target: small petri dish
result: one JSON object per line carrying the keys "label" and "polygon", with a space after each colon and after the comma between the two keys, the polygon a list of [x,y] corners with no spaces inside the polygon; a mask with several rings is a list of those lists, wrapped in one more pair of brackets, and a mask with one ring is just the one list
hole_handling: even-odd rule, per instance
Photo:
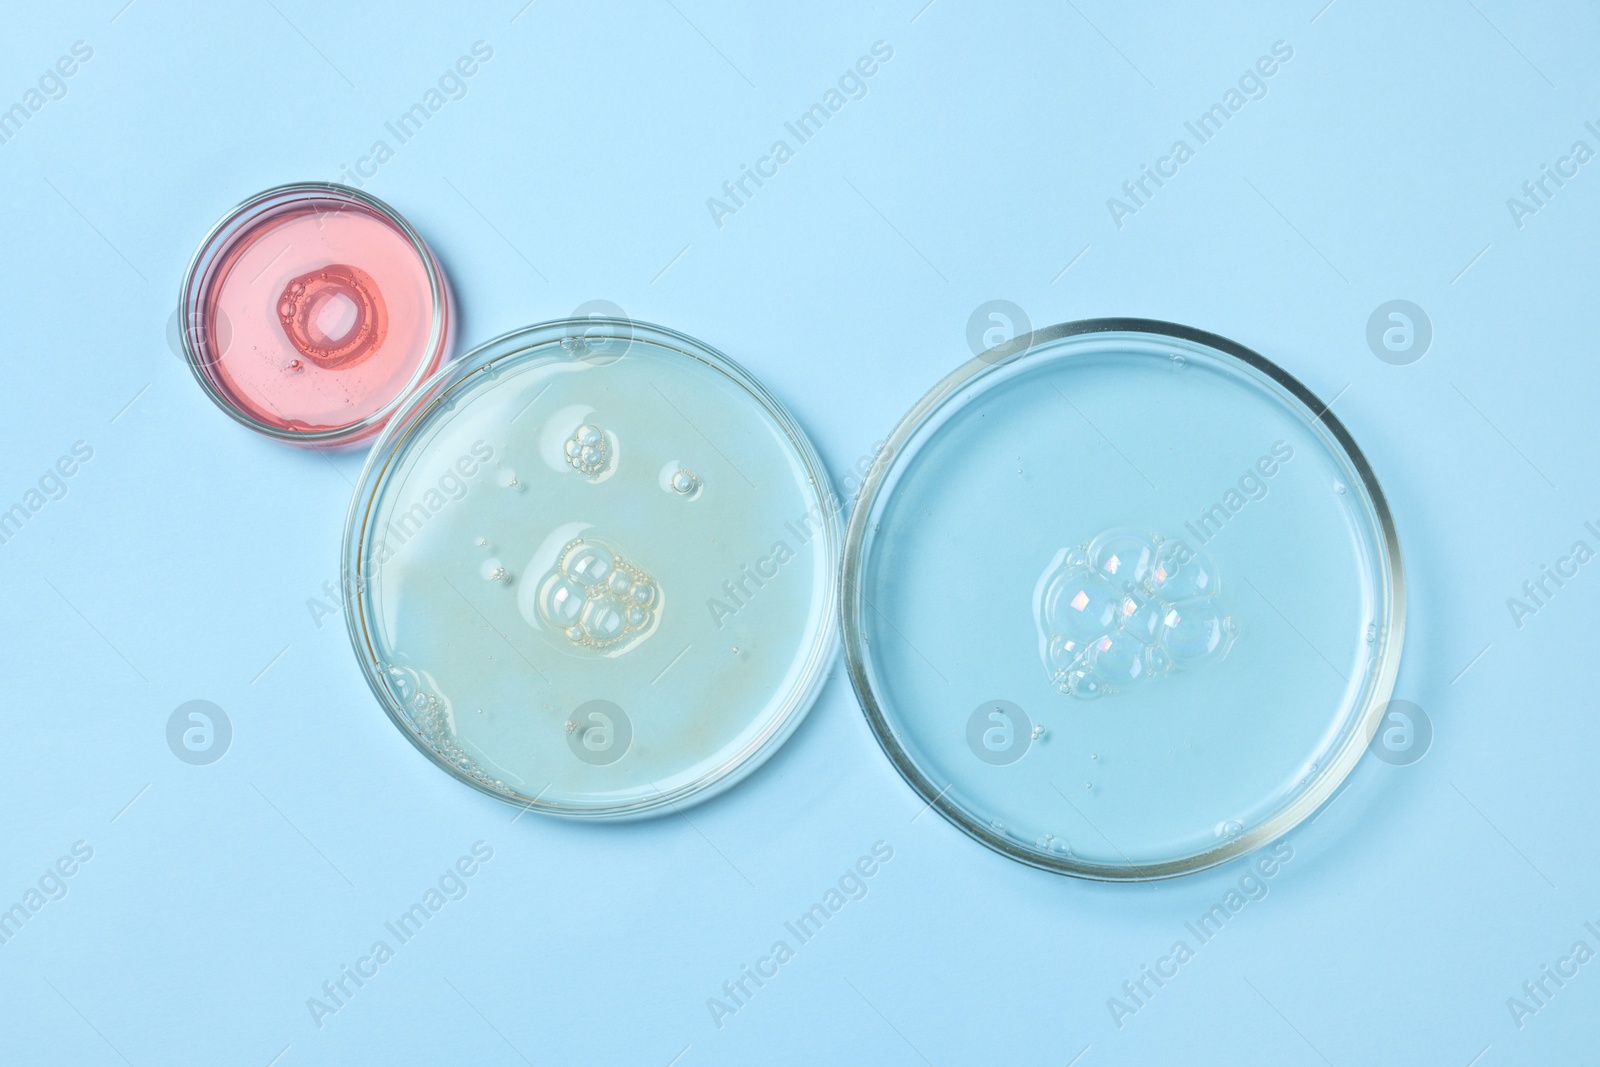
{"label": "small petri dish", "polygon": [[544,813],[592,819],[643,816],[704,799],[739,780],[774,752],[808,712],[838,650],[837,569],[842,538],[836,501],[810,442],[776,400],[726,356],[680,333],[625,320],[594,318],[535,326],[503,336],[462,357],[414,394],[376,442],[356,491],[344,538],[345,615],[356,653],[376,698],[408,738],[438,765],[479,790]]}
{"label": "small petri dish", "polygon": [[453,315],[447,282],[432,252],[406,220],[381,201],[365,193],[335,184],[303,183],[269,189],[238,206],[213,228],[197,250],[182,287],[178,319],[186,361],[209,397],[238,422],[266,436],[303,445],[328,446],[359,442],[377,433],[407,395],[438,369],[452,343]]}
{"label": "small petri dish", "polygon": [[842,585],[843,638],[852,682],[879,743],[905,780],[950,822],[994,850],[1038,868],[1099,880],[1148,880],[1205,869],[1273,841],[1313,813],[1333,794],[1370,742],[1394,683],[1405,625],[1402,564],[1394,527],[1378,482],[1353,440],[1324,404],[1281,368],[1232,341],[1178,325],[1139,319],[1097,319],[1041,329],[978,356],[938,383],[899,424],[865,480],[847,532]]}

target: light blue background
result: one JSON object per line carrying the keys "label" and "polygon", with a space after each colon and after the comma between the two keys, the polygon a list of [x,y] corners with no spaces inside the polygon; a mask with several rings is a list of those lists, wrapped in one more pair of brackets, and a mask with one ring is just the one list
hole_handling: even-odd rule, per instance
{"label": "light blue background", "polygon": [[[8,6],[0,17],[0,106],[10,106],[78,39],[95,55],[0,151],[0,337],[5,349],[0,496],[7,507],[79,439],[95,456],[0,552],[5,690],[0,899],[9,905],[78,840],[95,856],[0,952],[0,1059],[29,1064],[677,1063],[1486,1064],[1594,1062],[1600,961],[1591,962],[1519,1030],[1505,1002],[1600,922],[1594,677],[1600,563],[1591,563],[1519,630],[1505,603],[1596,520],[1594,246],[1600,235],[1600,162],[1590,164],[1519,230],[1505,201],[1600,119],[1599,18],[1591,7],[1487,1],[1242,3],[1225,12],[1099,0],[1009,8],[963,0],[742,9],[699,1],[374,4],[365,12],[302,0],[94,2]],[[600,297],[726,350],[788,403],[840,480],[931,383],[967,356],[966,319],[986,299],[1012,299],[1038,324],[1113,313],[1169,318],[1226,335],[1267,354],[1335,404],[1389,492],[1406,553],[1411,611],[1398,691],[1434,720],[1433,750],[1409,768],[1365,760],[1338,801],[1290,837],[1295,859],[1120,1030],[1105,1004],[1238,880],[1240,866],[1158,885],[1097,886],[1024,869],[977,846],[921,807],[875,746],[840,670],[787,748],[743,785],[684,816],[625,826],[566,825],[515,812],[438,774],[386,721],[362,682],[338,616],[315,621],[307,603],[336,577],[339,534],[360,457],[299,452],[247,434],[210,405],[163,337],[187,259],[208,226],[245,195],[287,180],[334,179],[479,39],[495,56],[366,186],[409,217],[440,255],[460,297],[463,347]],[[1120,230],[1105,203],[1279,39],[1295,51],[1268,87]],[[705,202],[881,39],[895,58],[737,214],[714,225]],[[721,1030],[705,1005],[878,840],[895,858]],[[495,858],[322,1029],[305,1005],[478,840]],[[1378,361],[1364,339],[1368,314],[1391,297],[1417,301],[1437,331],[1426,358],[1402,368]],[[172,709],[196,697],[225,707],[236,733],[225,759],[204,768],[178,762],[163,737]]]}

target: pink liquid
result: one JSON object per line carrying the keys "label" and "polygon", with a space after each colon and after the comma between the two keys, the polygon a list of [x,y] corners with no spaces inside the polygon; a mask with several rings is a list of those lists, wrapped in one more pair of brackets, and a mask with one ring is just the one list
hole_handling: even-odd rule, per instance
{"label": "pink liquid", "polygon": [[[448,310],[435,307],[427,262],[401,229],[374,209],[357,202],[320,200],[295,204],[239,231],[217,258],[203,297],[209,378],[232,405],[256,421],[289,433],[322,433],[350,429],[349,441],[375,433],[381,425],[360,426],[406,391],[422,368],[425,376],[439,365],[448,339]],[[443,320],[436,338],[433,333],[436,316]]]}

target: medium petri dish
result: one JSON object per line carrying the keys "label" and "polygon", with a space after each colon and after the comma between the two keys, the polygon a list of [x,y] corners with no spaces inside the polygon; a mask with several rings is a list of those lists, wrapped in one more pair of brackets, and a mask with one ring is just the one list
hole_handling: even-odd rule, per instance
{"label": "medium petri dish", "polygon": [[1232,341],[1178,325],[1140,319],[1099,319],[1041,329],[978,356],[938,383],[901,422],[869,472],[848,526],[842,582],[843,636],[851,679],[878,742],[906,781],[950,822],[994,850],[1037,868],[1102,880],[1153,880],[1207,868],[1273,841],[1317,810],[1360,759],[1392,690],[1404,632],[1404,591],[1399,545],[1382,491],[1354,441],[1325,405],[1282,369]]}
{"label": "medium petri dish", "polygon": [[774,398],[730,359],[681,333],[633,322],[594,318],[532,326],[490,342],[452,364],[413,396],[376,442],[355,494],[345,534],[343,575],[347,626],[369,685],[395,724],[433,761],[473,787],[553,816],[603,818],[643,816],[706,798],[748,774],[780,746],[809,710],[838,650],[837,577],[841,532],[836,501],[809,440]]}
{"label": "medium petri dish", "polygon": [[179,322],[185,357],[200,384],[215,403],[238,422],[267,436],[304,445],[342,445],[364,440],[377,433],[407,395],[439,367],[452,343],[453,317],[448,287],[433,253],[406,220],[381,201],[365,193],[335,184],[305,183],[269,189],[235,208],[206,236],[189,267],[180,296]]}

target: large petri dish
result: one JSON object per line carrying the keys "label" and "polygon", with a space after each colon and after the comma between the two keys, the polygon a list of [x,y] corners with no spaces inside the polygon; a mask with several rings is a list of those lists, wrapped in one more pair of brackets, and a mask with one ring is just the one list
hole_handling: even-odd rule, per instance
{"label": "large petri dish", "polygon": [[625,320],[588,319],[535,326],[497,338],[460,359],[419,390],[378,439],[357,489],[345,532],[344,591],[348,629],[370,686],[395,723],[434,762],[476,788],[544,813],[589,818],[637,817],[706,798],[750,772],[785,740],[813,703],[838,647],[836,578],[841,538],[837,504],[813,448],[779,403],[730,359],[681,333]]}
{"label": "large petri dish", "polygon": [[899,424],[866,478],[848,528],[842,583],[843,634],[850,675],[873,732],[896,768],[925,801],[961,830],[1001,853],[1039,868],[1101,880],[1146,880],[1204,869],[1273,841],[1318,809],[1361,757],[1392,690],[1404,631],[1401,555],[1387,504],[1366,460],[1329,408],[1277,365],[1226,339],[1167,322],[1101,318],[1042,329],[979,355],[938,383]]}
{"label": "large petri dish", "polygon": [[179,325],[185,359],[207,395],[234,420],[262,435],[306,446],[346,446],[376,435],[407,394],[435,372],[450,351],[454,321],[448,285],[433,252],[407,221],[385,203],[361,191],[330,183],[301,183],[268,189],[234,208],[203,240],[187,271],[180,296]]}

